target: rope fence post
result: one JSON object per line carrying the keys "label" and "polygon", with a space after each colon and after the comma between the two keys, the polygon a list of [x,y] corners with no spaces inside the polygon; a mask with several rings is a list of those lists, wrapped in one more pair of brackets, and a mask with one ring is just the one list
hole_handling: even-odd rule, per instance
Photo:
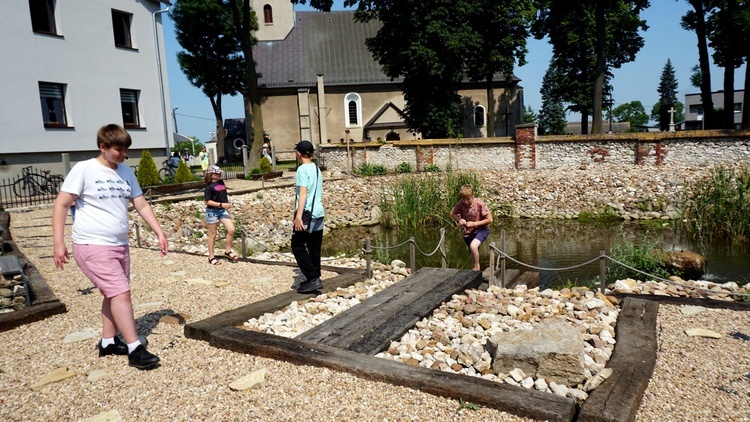
{"label": "rope fence post", "polygon": [[371,254],[372,253],[371,248],[371,240],[368,236],[365,240],[364,250],[365,254],[366,264],[366,270],[367,278],[370,279],[372,278]]}
{"label": "rope fence post", "polygon": [[416,270],[415,253],[415,248],[416,244],[413,236],[409,238],[410,250],[410,269],[412,274],[414,274]]}
{"label": "rope fence post", "polygon": [[605,257],[606,259],[605,251],[601,250],[603,251],[600,251],[600,272],[599,276],[600,282],[600,290],[602,294],[605,294],[606,286],[605,274],[606,270],[606,264]]}
{"label": "rope fence post", "polygon": [[244,229],[240,229],[241,235],[241,241],[242,255],[243,259],[247,259],[246,239],[246,234]]}
{"label": "rope fence post", "polygon": [[489,285],[494,287],[495,283],[495,270],[494,266],[495,256],[495,243],[491,241],[490,245],[489,260]]}
{"label": "rope fence post", "polygon": [[501,254],[500,261],[500,286],[505,288],[506,265],[505,243],[505,229],[501,229],[500,242],[500,250]]}
{"label": "rope fence post", "polygon": [[439,247],[441,259],[441,268],[446,268],[447,266],[447,258],[445,246],[445,228],[441,228],[440,230],[441,238]]}
{"label": "rope fence post", "polygon": [[137,222],[135,222],[136,235],[137,245],[140,249],[142,247],[141,245],[140,228],[140,224]]}

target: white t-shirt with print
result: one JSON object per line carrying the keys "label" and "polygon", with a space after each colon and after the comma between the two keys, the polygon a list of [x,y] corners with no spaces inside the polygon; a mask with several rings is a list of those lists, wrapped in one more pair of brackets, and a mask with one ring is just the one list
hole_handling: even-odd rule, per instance
{"label": "white t-shirt with print", "polygon": [[77,195],[75,203],[76,213],[72,231],[72,241],[76,244],[87,244],[113,246],[128,245],[129,218],[128,205],[132,199],[142,195],[142,191],[132,170],[129,166],[119,163],[117,169],[112,169],[93,158],[76,164],[67,175],[61,188],[62,191]]}

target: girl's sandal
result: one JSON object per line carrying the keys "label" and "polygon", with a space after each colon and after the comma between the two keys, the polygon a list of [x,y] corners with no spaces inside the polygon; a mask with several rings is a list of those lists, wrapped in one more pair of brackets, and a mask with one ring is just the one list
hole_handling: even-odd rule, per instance
{"label": "girl's sandal", "polygon": [[233,251],[227,251],[226,253],[225,251],[225,256],[226,256],[234,262],[236,262],[240,259],[239,258]]}
{"label": "girl's sandal", "polygon": [[209,263],[214,266],[222,264],[221,263],[221,261],[216,258],[217,257],[213,257],[209,259]]}

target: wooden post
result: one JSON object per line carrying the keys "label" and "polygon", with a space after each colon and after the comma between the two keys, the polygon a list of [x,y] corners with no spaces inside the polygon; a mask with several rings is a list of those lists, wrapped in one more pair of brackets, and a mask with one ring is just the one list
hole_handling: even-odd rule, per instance
{"label": "wooden post", "polygon": [[489,284],[490,286],[494,286],[496,285],[495,274],[494,261],[495,263],[495,242],[491,242],[490,244],[489,267]]}
{"label": "wooden post", "polygon": [[246,234],[244,230],[240,230],[241,232],[241,241],[242,255],[243,259],[247,258],[246,247]]}
{"label": "wooden post", "polygon": [[410,266],[411,272],[413,275],[416,271],[415,254],[415,246],[416,246],[415,242],[414,237],[410,237],[409,239],[410,247]]}
{"label": "wooden post", "polygon": [[504,288],[506,286],[505,279],[506,272],[505,251],[505,229],[501,229],[500,244],[500,250],[502,254],[500,258],[500,286]]}
{"label": "wooden post", "polygon": [[140,228],[140,226],[138,222],[137,221],[135,224],[136,232],[137,245],[140,249],[141,245]]}
{"label": "wooden post", "polygon": [[606,287],[606,283],[605,274],[606,270],[605,251],[601,250],[603,251],[600,251],[600,276],[599,274],[600,282],[600,290],[602,294],[605,294]]}
{"label": "wooden post", "polygon": [[446,268],[447,266],[447,258],[445,246],[445,228],[441,228],[440,231],[440,235],[441,241],[439,247],[439,249],[441,257],[441,268]]}
{"label": "wooden post", "polygon": [[366,274],[368,279],[371,279],[373,275],[372,273],[371,260],[371,251],[372,253],[370,246],[372,245],[370,244],[371,240],[369,236],[365,240],[364,250],[365,254],[366,262]]}

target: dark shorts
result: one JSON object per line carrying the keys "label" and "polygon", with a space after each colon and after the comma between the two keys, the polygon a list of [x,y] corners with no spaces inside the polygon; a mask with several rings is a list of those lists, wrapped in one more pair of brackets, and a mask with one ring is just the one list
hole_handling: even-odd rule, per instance
{"label": "dark shorts", "polygon": [[477,231],[476,231],[468,236],[464,237],[464,240],[467,246],[468,247],[474,239],[476,239],[480,241],[480,243],[485,241],[489,235],[489,227],[486,227]]}

